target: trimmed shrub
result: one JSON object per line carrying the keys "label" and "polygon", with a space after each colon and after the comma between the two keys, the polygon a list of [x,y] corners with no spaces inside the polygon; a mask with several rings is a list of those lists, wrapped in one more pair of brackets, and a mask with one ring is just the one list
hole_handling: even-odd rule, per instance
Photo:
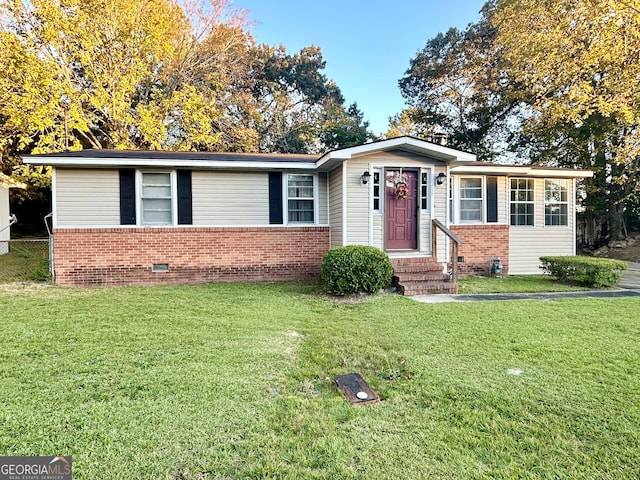
{"label": "trimmed shrub", "polygon": [[363,292],[372,293],[389,286],[392,280],[393,268],[387,254],[376,247],[353,245],[334,248],[328,251],[323,258],[321,268],[321,277],[324,287],[330,292],[336,295],[343,295]]}
{"label": "trimmed shrub", "polygon": [[579,256],[545,256],[540,258],[542,264],[541,268],[544,272],[554,276],[558,279],[596,288],[614,286],[618,284],[622,277],[621,272],[627,269],[628,265],[626,262],[617,260],[610,259]]}

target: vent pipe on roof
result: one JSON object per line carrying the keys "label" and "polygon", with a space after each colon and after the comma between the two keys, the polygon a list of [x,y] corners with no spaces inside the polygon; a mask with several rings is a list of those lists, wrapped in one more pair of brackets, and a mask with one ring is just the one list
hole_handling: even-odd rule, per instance
{"label": "vent pipe on roof", "polygon": [[439,132],[441,133],[435,133],[433,136],[433,143],[435,143],[443,146],[447,145],[448,135],[448,134],[444,132]]}

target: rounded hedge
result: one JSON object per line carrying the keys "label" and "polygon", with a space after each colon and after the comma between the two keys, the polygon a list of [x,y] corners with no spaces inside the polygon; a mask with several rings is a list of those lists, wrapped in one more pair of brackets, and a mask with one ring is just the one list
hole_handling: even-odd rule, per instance
{"label": "rounded hedge", "polygon": [[390,286],[393,272],[392,266],[387,254],[383,251],[375,247],[367,246],[352,245],[348,246],[333,248],[326,253],[322,260],[321,277],[324,287],[330,292],[337,295],[343,295],[363,292],[368,293],[373,293]]}

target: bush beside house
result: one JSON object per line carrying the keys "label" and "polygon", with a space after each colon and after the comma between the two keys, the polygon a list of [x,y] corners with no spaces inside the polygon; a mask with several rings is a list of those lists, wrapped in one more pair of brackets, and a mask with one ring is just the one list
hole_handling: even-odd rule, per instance
{"label": "bush beside house", "polygon": [[393,272],[393,268],[387,254],[378,248],[369,246],[352,245],[334,248],[328,251],[323,258],[321,268],[321,277],[324,287],[330,292],[336,295],[342,295],[358,293],[373,293],[390,286]]}
{"label": "bush beside house", "polygon": [[597,288],[614,286],[618,284],[622,277],[621,271],[628,269],[628,264],[622,261],[610,259],[588,257],[582,256],[545,256],[540,258],[542,264],[541,269],[546,273],[554,276],[559,279],[583,285]]}

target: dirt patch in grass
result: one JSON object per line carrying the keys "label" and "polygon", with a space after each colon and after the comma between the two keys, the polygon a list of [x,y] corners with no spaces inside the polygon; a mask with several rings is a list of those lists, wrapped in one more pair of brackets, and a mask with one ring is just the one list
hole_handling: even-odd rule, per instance
{"label": "dirt patch in grass", "polygon": [[382,296],[391,295],[395,295],[395,293],[390,291],[381,292],[372,294],[364,293],[359,293],[341,296],[334,295],[330,293],[326,292],[321,293],[320,296],[336,304],[358,304],[363,303]]}

